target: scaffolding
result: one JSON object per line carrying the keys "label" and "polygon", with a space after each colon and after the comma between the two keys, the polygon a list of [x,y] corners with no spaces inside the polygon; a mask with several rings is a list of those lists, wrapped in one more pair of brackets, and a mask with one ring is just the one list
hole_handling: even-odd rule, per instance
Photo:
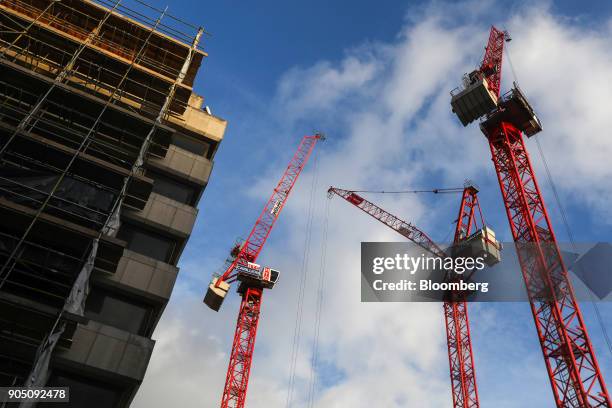
{"label": "scaffolding", "polygon": [[140,1],[76,0],[5,0],[0,5],[0,215],[4,221],[0,235],[0,348],[0,376],[4,385],[24,384],[24,367],[32,366],[34,351],[61,325],[65,328],[57,347],[69,347],[76,325],[83,318],[65,313],[63,307],[88,258],[93,257],[96,270],[113,274],[126,244],[115,237],[118,212],[128,209],[139,211],[144,208],[152,188],[152,180],[144,175],[143,165],[148,158],[164,158],[174,129],[165,124],[169,115],[181,116],[187,109],[196,73],[206,53],[201,49],[200,40],[203,30]]}
{"label": "scaffolding", "polygon": [[[168,89],[179,77],[185,59],[190,57],[190,47],[186,44],[194,44],[199,29],[172,16],[165,11],[152,8],[137,0],[131,2],[137,9],[130,8],[125,2],[66,0],[60,2],[52,0],[6,0],[0,4],[2,35],[0,40],[1,54],[5,59],[46,76],[53,77],[62,71],[95,29],[101,25],[98,35],[87,43],[68,79],[71,85],[100,96],[110,96],[113,103],[124,106],[146,116],[155,117],[164,102]],[[206,53],[197,46],[189,68],[181,80],[168,114],[182,114],[188,104],[196,73]],[[146,11],[159,13],[157,17],[145,15]]]}

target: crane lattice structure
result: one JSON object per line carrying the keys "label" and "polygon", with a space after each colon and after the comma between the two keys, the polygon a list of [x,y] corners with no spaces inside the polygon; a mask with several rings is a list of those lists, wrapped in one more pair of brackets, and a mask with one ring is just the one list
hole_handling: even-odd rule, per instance
{"label": "crane lattice structure", "polygon": [[233,254],[224,273],[212,281],[204,302],[214,310],[218,310],[231,282],[240,281],[238,291],[242,297],[221,404],[221,408],[242,408],[245,404],[248,383],[261,307],[263,288],[272,288],[278,277],[278,272],[269,268],[263,268],[255,263],[299,176],[307,162],[317,142],[325,139],[321,133],[310,136],[304,136],[298,148],[247,238],[242,244],[234,248]]}
{"label": "crane lattice structure", "polygon": [[606,386],[562,257],[525,143],[523,135],[530,137],[540,132],[542,128],[539,120],[516,83],[509,92],[500,97],[501,71],[504,43],[511,40],[508,34],[492,26],[484,59],[480,67],[465,77],[463,88],[451,91],[451,106],[464,126],[477,119],[481,119],[480,127],[488,141],[501,192],[515,245],[548,375],[557,407],[570,407],[591,408],[612,406]]}
{"label": "crane lattice structure", "polygon": [[[467,303],[460,293],[456,293],[444,302],[444,312],[453,403],[453,408],[478,408],[479,404],[472,345],[471,340]],[[441,248],[424,232],[412,224],[401,219],[383,209],[352,191],[330,187],[328,193],[330,197],[336,194],[374,218],[434,255],[443,258],[451,256]],[[479,219],[483,229],[485,225],[477,195],[478,191],[473,185],[466,185],[463,191],[454,237],[454,246],[470,237],[477,228]]]}
{"label": "crane lattice structure", "polygon": [[[476,408],[480,406],[479,402],[471,337],[467,302],[460,298],[445,301],[443,305],[445,322],[453,402],[453,408]],[[478,214],[483,228],[485,223],[479,203],[477,195],[478,190],[472,186],[467,186],[463,192],[457,220],[453,243],[457,244],[469,237],[477,227]]]}

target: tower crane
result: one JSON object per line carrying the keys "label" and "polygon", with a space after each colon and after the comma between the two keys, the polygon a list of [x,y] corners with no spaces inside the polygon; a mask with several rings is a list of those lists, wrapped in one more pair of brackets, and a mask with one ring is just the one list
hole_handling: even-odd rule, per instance
{"label": "tower crane", "polygon": [[[444,312],[453,403],[453,408],[478,408],[479,404],[467,306],[467,302],[462,297],[461,293],[456,293],[444,302]],[[486,253],[490,256],[485,257],[491,265],[499,261],[499,252],[500,246],[495,239],[494,232],[484,224],[484,220],[477,196],[478,191],[473,185],[466,185],[462,192],[462,197],[456,226],[451,254],[456,256],[458,251],[465,255],[466,248],[473,255],[477,253]],[[447,251],[440,248],[428,235],[412,224],[402,220],[352,191],[331,187],[327,190],[329,196],[337,195],[436,256],[444,258],[448,257]],[[478,215],[479,216],[481,228],[477,228]],[[445,189],[449,192],[455,189]]]}
{"label": "tower crane", "polygon": [[298,148],[247,238],[243,243],[234,247],[228,259],[224,273],[212,279],[203,302],[212,309],[218,311],[232,283],[238,280],[239,284],[237,291],[242,296],[221,404],[221,408],[244,408],[248,383],[262,301],[263,289],[272,289],[278,278],[279,272],[273,269],[261,266],[255,263],[295,183],[307,162],[317,142],[325,139],[324,135],[318,133],[311,136],[304,136]]}
{"label": "tower crane", "polygon": [[463,85],[451,91],[451,106],[464,126],[480,118],[480,128],[488,141],[512,235],[515,243],[535,325],[555,401],[557,407],[578,407],[583,408],[612,407],[611,401],[581,312],[572,287],[531,162],[523,136],[532,137],[542,130],[541,123],[516,82],[508,93],[500,96],[501,72],[504,43],[510,41],[508,33],[492,26],[483,61],[479,68],[464,76]]}

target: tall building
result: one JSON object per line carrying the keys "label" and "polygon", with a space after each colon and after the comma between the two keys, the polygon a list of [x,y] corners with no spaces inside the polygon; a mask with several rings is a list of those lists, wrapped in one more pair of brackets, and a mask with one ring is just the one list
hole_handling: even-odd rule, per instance
{"label": "tall building", "polygon": [[[196,207],[205,189],[227,122],[213,115],[191,88],[204,57],[202,30],[137,0],[95,0],[2,0],[0,10],[0,386],[22,386],[35,377],[50,386],[69,386],[71,402],[61,407],[128,407],[144,376],[155,342],[151,337],[170,296],[179,271],[176,265],[192,230],[198,211]],[[51,356],[49,370],[31,371],[48,351]]]}

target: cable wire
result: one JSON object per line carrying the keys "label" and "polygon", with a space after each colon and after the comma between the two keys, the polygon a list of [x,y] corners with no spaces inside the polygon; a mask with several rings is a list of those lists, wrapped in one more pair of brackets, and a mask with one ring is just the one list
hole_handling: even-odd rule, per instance
{"label": "cable wire", "polygon": [[519,83],[517,75],[513,65],[510,53],[509,45],[507,42],[503,50],[507,53],[506,54],[509,64],[513,78],[513,81],[518,85]]}
{"label": "cable wire", "polygon": [[[561,203],[560,197],[551,173],[541,145],[538,138],[535,138],[539,153],[545,168],[546,174],[562,218],[566,231],[574,252],[578,253],[577,249],[564,207]],[[605,326],[597,303],[593,293],[589,290],[587,290],[591,299],[591,303],[594,308],[596,316],[609,352],[612,356],[612,342]]]}
{"label": "cable wire", "polygon": [[461,193],[464,191],[464,187],[459,187],[455,188],[442,188],[427,190],[399,190],[395,191],[373,190],[345,190],[355,193],[385,194],[408,194],[429,193],[438,194],[457,193]]}
{"label": "cable wire", "polygon": [[314,329],[314,335],[311,362],[311,369],[309,381],[308,396],[308,408],[313,407],[316,395],[317,385],[317,379],[316,372],[318,364],[318,356],[321,318],[324,301],[325,291],[326,262],[327,250],[328,230],[329,218],[330,200],[326,200],[323,231],[321,250],[321,261],[320,265],[316,307]]}
{"label": "cable wire", "polygon": [[[564,207],[561,202],[560,196],[557,189],[542,147],[539,138],[535,137],[536,143],[540,157],[544,165],[548,181],[551,187],[557,205],[562,218],[563,223],[574,252],[578,253],[577,249]],[[596,317],[609,352],[612,356],[612,342],[603,321],[599,307],[593,294],[589,288],[588,292],[591,299],[590,303],[593,305]],[[514,81],[518,86],[518,78],[515,71],[510,54],[510,50],[507,44],[504,50],[505,50]],[[580,269],[581,265],[577,265]]]}
{"label": "cable wire", "polygon": [[291,350],[289,376],[289,380],[287,392],[286,407],[289,408],[293,401],[293,397],[295,386],[297,361],[300,347],[303,313],[303,307],[308,274],[307,273],[312,235],[312,227],[314,215],[314,200],[316,187],[318,180],[318,155],[315,151],[314,166],[307,218],[307,225],[304,245],[304,249],[298,286],[298,295],[295,322],[293,338]]}

